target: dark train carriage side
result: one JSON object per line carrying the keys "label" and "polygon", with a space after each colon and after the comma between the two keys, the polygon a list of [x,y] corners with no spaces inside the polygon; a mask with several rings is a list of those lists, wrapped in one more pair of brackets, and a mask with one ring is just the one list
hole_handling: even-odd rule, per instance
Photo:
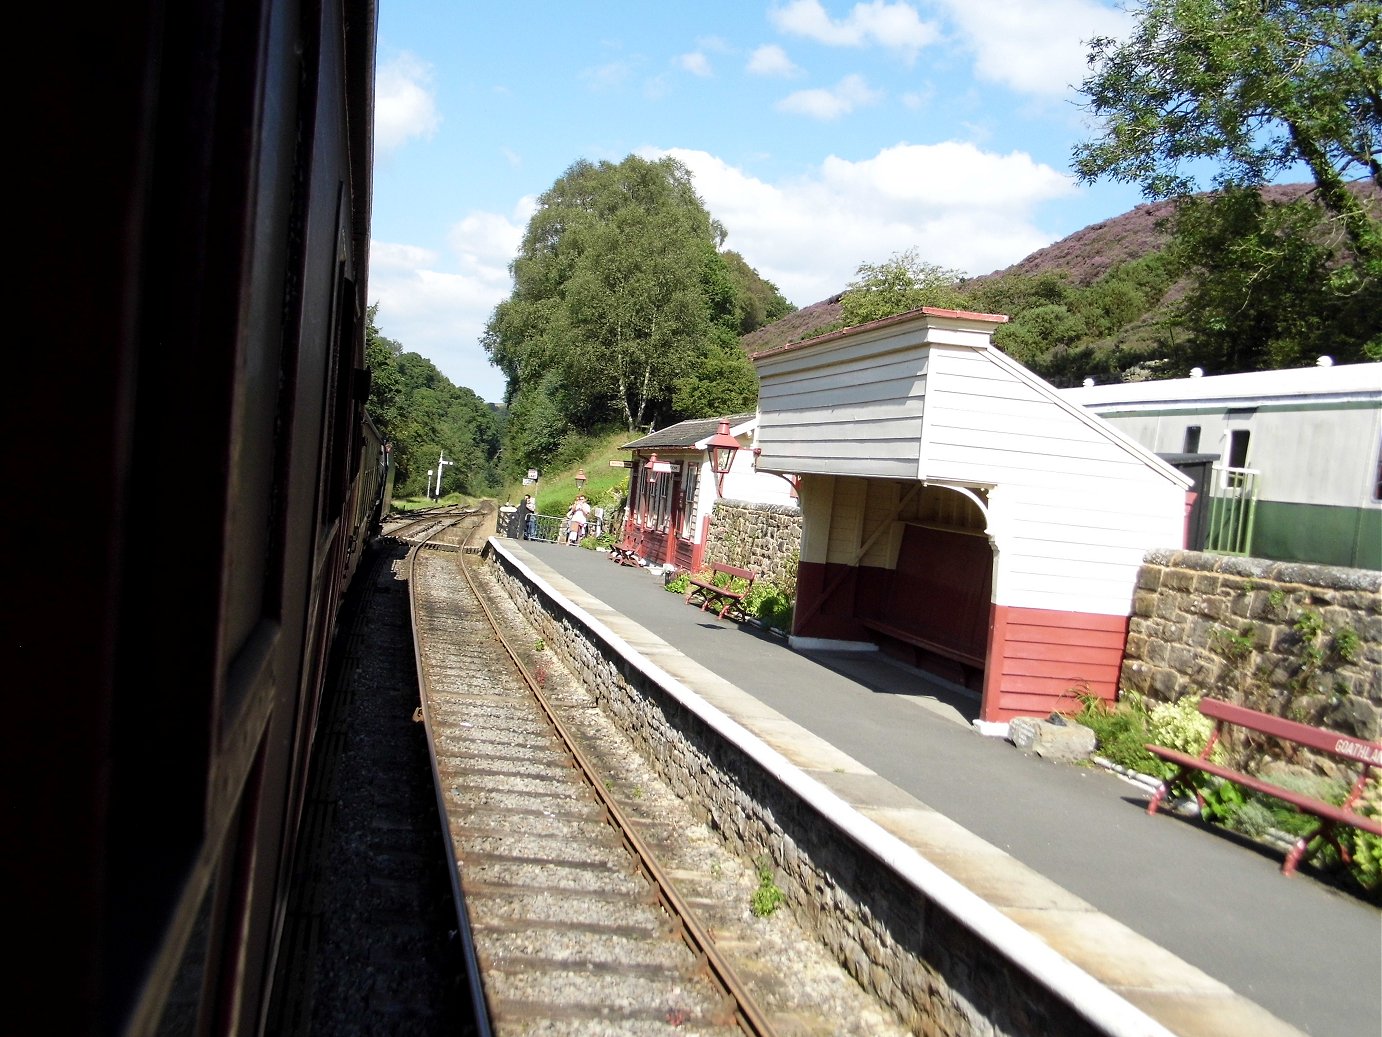
{"label": "dark train carriage side", "polygon": [[134,3],[41,7],[26,17],[25,42],[34,69],[16,136],[23,141],[13,228],[20,248],[18,360],[10,367],[10,453],[25,466],[10,499],[42,503],[33,510],[6,599],[12,681],[5,742],[8,891],[26,919],[9,988],[20,996],[10,1033],[262,1033],[328,644],[345,584],[361,555],[362,478],[379,479],[364,440],[363,334],[369,221],[375,10],[372,0]]}

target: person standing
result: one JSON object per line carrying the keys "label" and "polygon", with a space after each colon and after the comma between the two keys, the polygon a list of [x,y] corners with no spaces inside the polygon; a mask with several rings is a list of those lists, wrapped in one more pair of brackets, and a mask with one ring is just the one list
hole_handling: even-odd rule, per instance
{"label": "person standing", "polygon": [[577,497],[568,512],[567,545],[578,545],[584,536],[590,510],[590,506],[583,494]]}
{"label": "person standing", "polygon": [[522,505],[524,526],[524,539],[531,540],[535,538],[536,532],[536,506],[534,498],[529,494],[525,494]]}

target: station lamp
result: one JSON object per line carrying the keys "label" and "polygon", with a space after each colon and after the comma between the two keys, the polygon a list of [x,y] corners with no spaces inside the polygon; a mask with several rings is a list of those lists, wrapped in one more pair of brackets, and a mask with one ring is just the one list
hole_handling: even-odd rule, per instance
{"label": "station lamp", "polygon": [[582,468],[577,471],[575,478],[575,483],[579,494],[582,491],[586,482],[587,478],[585,470]]}
{"label": "station lamp", "polygon": [[716,476],[717,493],[723,497],[722,485],[724,477],[730,470],[736,452],[741,448],[737,439],[730,434],[730,426],[728,420],[720,420],[716,434],[706,442],[712,469]]}

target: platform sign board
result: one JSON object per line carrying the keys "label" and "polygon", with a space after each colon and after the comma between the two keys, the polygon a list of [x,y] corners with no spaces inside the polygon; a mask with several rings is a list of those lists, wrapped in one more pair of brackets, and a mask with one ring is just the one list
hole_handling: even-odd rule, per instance
{"label": "platform sign board", "polygon": [[610,468],[618,468],[629,469],[633,467],[633,462],[625,460],[610,460],[608,463]]}

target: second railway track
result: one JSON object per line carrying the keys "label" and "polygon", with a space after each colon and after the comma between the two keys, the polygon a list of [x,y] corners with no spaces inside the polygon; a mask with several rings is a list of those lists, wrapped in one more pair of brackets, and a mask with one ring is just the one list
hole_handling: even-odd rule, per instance
{"label": "second railway track", "polygon": [[[759,874],[727,852],[654,777],[567,669],[547,651],[481,566],[470,563],[461,533],[450,551],[416,550],[410,578],[424,719],[428,726],[441,809],[448,827],[463,925],[474,946],[474,986],[484,994],[480,1025],[498,1034],[880,1034],[906,1033],[786,918],[754,918],[747,907]],[[480,523],[463,517],[456,531]]]}

